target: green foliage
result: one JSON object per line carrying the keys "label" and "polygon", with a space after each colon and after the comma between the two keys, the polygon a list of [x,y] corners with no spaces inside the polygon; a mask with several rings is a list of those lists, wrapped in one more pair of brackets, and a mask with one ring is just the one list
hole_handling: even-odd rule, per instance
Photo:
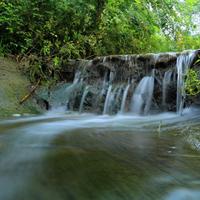
{"label": "green foliage", "polygon": [[6,51],[4,45],[3,47],[1,40],[0,42],[0,56],[2,56],[3,57]]}
{"label": "green foliage", "polygon": [[100,55],[115,54],[123,54],[170,51],[182,50],[188,48],[199,48],[200,44],[200,35],[193,36],[190,34],[193,29],[191,13],[197,13],[199,4],[197,0],[188,0],[181,3],[179,0],[165,0],[161,1],[155,0],[1,0],[0,5],[0,52],[9,53],[23,57],[30,58],[32,54],[38,58],[31,62],[34,66],[29,68],[31,76],[35,78],[41,77],[46,79],[47,75],[53,75],[59,68],[62,63],[62,59],[77,58],[86,58]]}
{"label": "green foliage", "polygon": [[187,95],[191,96],[195,96],[200,93],[200,76],[199,71],[193,70],[195,69],[191,69],[189,70],[188,71],[186,79],[185,86],[185,87]]}

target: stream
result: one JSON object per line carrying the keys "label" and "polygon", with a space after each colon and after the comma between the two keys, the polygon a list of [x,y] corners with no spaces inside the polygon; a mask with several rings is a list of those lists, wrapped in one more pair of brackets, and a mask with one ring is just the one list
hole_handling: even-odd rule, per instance
{"label": "stream", "polygon": [[130,114],[110,116],[108,115],[80,114],[75,112],[64,112],[57,110],[50,111],[44,115],[20,117],[0,121],[0,199],[3,200],[41,200],[47,199],[50,200],[80,200],[84,199],[107,200],[130,199],[143,200],[150,199],[155,200],[159,199],[168,200],[186,200],[184,199],[196,200],[200,200],[200,175],[199,171],[200,163],[200,144],[198,138],[200,139],[200,113],[197,108],[190,109],[185,109],[182,116],[172,113],[164,113],[155,115],[139,116]]}

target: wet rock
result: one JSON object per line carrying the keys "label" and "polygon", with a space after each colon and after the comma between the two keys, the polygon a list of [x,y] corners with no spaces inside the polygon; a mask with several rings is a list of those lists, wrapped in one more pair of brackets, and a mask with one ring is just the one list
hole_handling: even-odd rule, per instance
{"label": "wet rock", "polygon": [[[155,79],[155,83],[153,103],[153,108],[162,110],[162,89],[164,73],[170,69],[173,79],[167,87],[166,89],[167,97],[166,101],[167,105],[167,110],[172,111],[176,111],[176,100],[177,86],[176,82],[177,76],[176,62],[178,57],[182,53],[159,53],[161,54],[120,55],[116,55],[97,57],[91,60],[69,60],[64,63],[61,71],[61,81],[73,84],[73,83],[76,78],[76,71],[80,72],[79,83],[79,87],[73,90],[65,88],[63,88],[63,91],[56,89],[60,93],[64,94],[70,98],[59,101],[63,104],[67,103],[69,108],[75,110],[79,109],[81,98],[83,94],[83,91],[86,85],[90,86],[90,90],[85,99],[84,106],[84,110],[89,111],[93,111],[98,113],[102,113],[106,97],[106,93],[110,84],[112,84],[112,90],[116,89],[115,93],[121,86],[123,91],[127,84],[131,81],[131,85],[128,93],[126,105],[126,110],[129,110],[132,97],[136,86],[143,77],[153,75]],[[113,101],[112,110],[110,113],[116,113],[119,108],[121,97],[117,101],[116,94],[114,94],[115,101]],[[53,103],[54,96],[59,96],[55,89],[51,89],[51,96],[45,99],[52,105]],[[193,100],[188,101],[187,99],[186,104],[188,105],[200,100]],[[198,53],[200,56],[200,51],[196,51],[197,53],[193,63],[193,65],[198,58]],[[195,67],[200,70],[200,64],[196,64]],[[103,86],[105,81],[107,85]],[[105,87],[105,91],[101,88]],[[114,104],[118,101],[117,105]]]}

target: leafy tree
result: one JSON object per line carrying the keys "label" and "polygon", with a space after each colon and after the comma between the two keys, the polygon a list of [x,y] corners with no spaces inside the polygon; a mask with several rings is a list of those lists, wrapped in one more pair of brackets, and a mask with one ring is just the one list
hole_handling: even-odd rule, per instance
{"label": "leafy tree", "polygon": [[29,71],[33,79],[41,77],[48,79],[48,76],[54,76],[55,72],[58,71],[63,60],[71,58],[90,58],[98,55],[115,54],[124,54],[182,50],[188,48],[199,48],[200,44],[200,35],[192,35],[194,28],[192,21],[192,14],[198,14],[200,4],[198,0],[185,0],[183,3],[178,0],[81,0],[1,0],[0,5],[0,54],[10,53],[22,58],[24,57],[29,60],[30,66]]}

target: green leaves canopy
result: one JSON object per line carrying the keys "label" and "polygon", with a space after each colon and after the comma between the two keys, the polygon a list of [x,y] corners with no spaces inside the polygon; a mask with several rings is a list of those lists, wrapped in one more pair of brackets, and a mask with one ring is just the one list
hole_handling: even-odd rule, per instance
{"label": "green leaves canopy", "polygon": [[9,53],[17,55],[29,55],[33,54],[55,64],[56,69],[61,59],[76,58],[84,58],[93,57],[98,55],[117,54],[126,54],[152,52],[173,51],[182,50],[188,48],[199,48],[200,44],[200,36],[191,34],[194,27],[192,21],[192,14],[198,13],[199,9],[199,0],[185,0],[183,3],[178,0],[1,0],[0,5],[0,52]]}
{"label": "green leaves canopy", "polygon": [[[177,0],[83,0],[2,0],[0,4],[0,30],[1,40],[0,44],[5,47],[10,53],[19,54],[35,53],[44,56],[63,56],[71,58],[75,58],[80,57],[84,58],[89,56],[107,54],[120,54],[162,51],[177,50],[185,47],[185,39],[190,40],[191,47],[195,47],[190,35],[187,34],[191,28],[191,16],[188,12],[195,12],[197,0],[192,0],[181,3]],[[186,47],[190,46],[187,43]]]}

